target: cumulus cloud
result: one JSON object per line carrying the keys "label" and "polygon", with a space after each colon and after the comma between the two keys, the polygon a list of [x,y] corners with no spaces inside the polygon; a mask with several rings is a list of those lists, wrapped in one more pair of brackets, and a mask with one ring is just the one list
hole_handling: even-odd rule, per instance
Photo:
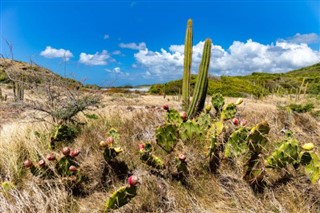
{"label": "cumulus cloud", "polygon": [[73,55],[70,50],[66,50],[61,48],[62,49],[57,49],[50,47],[52,46],[48,46],[39,54],[42,56],[48,58],[61,58],[66,61],[69,61],[70,58],[74,56]]}
{"label": "cumulus cloud", "polygon": [[[284,72],[320,62],[320,52],[312,49],[305,43],[295,43],[282,40],[283,41],[278,40],[275,44],[261,44],[250,39],[245,42],[235,41],[227,50],[218,45],[212,45],[211,54],[210,73],[214,75],[245,75],[260,71],[273,73],[278,72]],[[153,51],[146,48],[143,50],[139,50],[134,56],[138,65],[145,69],[144,77],[165,80],[174,79],[181,77],[183,68],[183,59],[184,45],[171,45],[168,50],[162,49],[159,51]],[[193,46],[193,51],[192,72],[197,73],[201,59],[204,42],[202,41]]]}
{"label": "cumulus cloud", "polygon": [[97,52],[94,54],[81,53],[80,56],[79,63],[82,63],[88,65],[94,65],[92,66],[99,65],[106,65],[107,63],[107,59],[111,58],[110,57],[109,53],[105,50],[104,49],[101,53]]}
{"label": "cumulus cloud", "polygon": [[297,33],[297,34],[291,37],[289,37],[286,39],[282,39],[278,40],[283,42],[285,41],[287,42],[301,44],[299,43],[312,44],[320,42],[320,37],[319,35],[315,33],[303,34]]}
{"label": "cumulus cloud", "polygon": [[136,50],[142,50],[146,49],[146,44],[145,42],[141,42],[137,44],[138,43],[131,42],[133,43],[121,43],[118,45],[122,48],[124,48]]}

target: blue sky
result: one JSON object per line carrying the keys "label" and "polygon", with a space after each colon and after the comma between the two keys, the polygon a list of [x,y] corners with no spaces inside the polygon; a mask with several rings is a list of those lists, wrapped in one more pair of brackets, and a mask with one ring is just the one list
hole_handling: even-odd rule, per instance
{"label": "blue sky", "polygon": [[33,61],[59,74],[73,77],[86,83],[93,83],[105,86],[150,84],[163,82],[181,77],[183,60],[183,47],[187,18],[193,18],[194,49],[192,71],[197,72],[201,57],[203,42],[208,36],[213,42],[210,70],[211,75],[245,75],[255,71],[278,72],[283,72],[320,62],[320,1],[257,1],[200,1],[110,1],[104,0],[88,1],[52,1],[22,0],[18,1],[0,0],[0,25],[1,32],[0,53],[8,57],[11,56],[5,40],[13,44],[14,59],[25,61]]}

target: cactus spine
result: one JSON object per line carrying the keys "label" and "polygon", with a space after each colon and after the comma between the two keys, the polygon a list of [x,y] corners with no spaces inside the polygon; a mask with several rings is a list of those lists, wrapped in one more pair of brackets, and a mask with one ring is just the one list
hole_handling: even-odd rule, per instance
{"label": "cactus spine", "polygon": [[198,76],[194,91],[193,98],[190,106],[188,112],[189,117],[192,118],[203,110],[205,102],[208,85],[208,71],[210,62],[211,52],[211,41],[210,39],[206,39],[204,46],[201,63],[200,64]]}
{"label": "cactus spine", "polygon": [[183,76],[182,95],[182,99],[183,107],[185,111],[188,110],[189,104],[190,102],[189,97],[190,99],[190,80],[191,70],[190,72],[192,61],[192,49],[193,43],[192,24],[192,19],[189,19],[187,25],[186,35],[185,39],[184,54],[184,71]]}

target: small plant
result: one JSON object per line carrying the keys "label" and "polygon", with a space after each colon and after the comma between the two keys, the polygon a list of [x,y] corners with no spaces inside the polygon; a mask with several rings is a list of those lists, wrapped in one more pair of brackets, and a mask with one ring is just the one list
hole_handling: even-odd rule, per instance
{"label": "small plant", "polygon": [[130,202],[132,198],[134,198],[137,194],[137,184],[140,183],[137,176],[133,175],[128,178],[128,184],[127,186],[123,186],[116,190],[110,197],[106,202],[104,212],[107,212],[112,209],[116,209],[121,207],[125,205]]}
{"label": "small plant", "polygon": [[106,140],[100,142],[100,148],[101,146],[104,150],[103,153],[104,159],[108,162],[109,162],[113,160],[122,152],[122,148],[120,147],[118,142],[120,137],[120,136],[117,130],[112,128],[108,131]]}

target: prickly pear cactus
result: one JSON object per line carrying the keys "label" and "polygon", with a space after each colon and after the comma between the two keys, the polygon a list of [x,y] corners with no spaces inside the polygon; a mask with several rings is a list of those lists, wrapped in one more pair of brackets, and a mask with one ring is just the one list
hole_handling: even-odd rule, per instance
{"label": "prickly pear cactus", "polygon": [[282,168],[289,164],[295,164],[299,163],[299,143],[297,140],[293,139],[287,139],[268,157],[267,158],[265,162],[266,167],[277,168]]}
{"label": "prickly pear cactus", "polygon": [[75,127],[74,126],[70,126],[65,124],[62,124],[58,126],[53,137],[53,140],[56,141],[68,141],[74,139],[77,133],[77,131]]}
{"label": "prickly pear cactus", "polygon": [[109,147],[105,149],[103,153],[104,158],[107,162],[112,160],[118,156],[122,151],[123,150],[119,147]]}
{"label": "prickly pear cactus", "polygon": [[136,196],[137,194],[137,187],[135,186],[125,186],[121,187],[110,196],[105,205],[105,212],[107,212],[112,209],[116,209],[121,207],[125,205],[130,202],[130,200]]}
{"label": "prickly pear cactus", "polygon": [[200,125],[200,128],[204,131],[205,131],[211,126],[212,120],[211,116],[207,113],[202,113],[196,118],[196,122]]}
{"label": "prickly pear cactus", "polygon": [[255,186],[253,185],[258,185],[262,182],[265,175],[264,164],[263,160],[260,157],[259,159],[259,155],[255,154],[253,154],[245,166],[244,170],[246,171],[244,177],[243,177],[250,185]]}
{"label": "prickly pear cactus", "polygon": [[207,135],[207,139],[211,140],[209,139],[213,136],[215,136],[216,137],[220,135],[223,131],[225,127],[223,123],[224,122],[219,121],[215,121],[217,122],[212,123],[212,125],[210,129],[208,130]]}
{"label": "prickly pear cactus", "polygon": [[221,94],[214,94],[212,97],[212,98],[211,102],[214,108],[218,114],[220,114],[225,103],[224,98]]}
{"label": "prickly pear cactus", "polygon": [[166,116],[166,122],[169,123],[177,124],[178,125],[183,122],[182,118],[181,118],[180,114],[177,110],[173,109],[171,109],[167,111]]}
{"label": "prickly pear cactus", "polygon": [[114,139],[114,143],[117,144],[119,139],[120,139],[120,135],[116,129],[112,128],[108,131],[107,136],[114,138],[112,139]]}
{"label": "prickly pear cactus", "polygon": [[243,127],[241,127],[232,133],[225,146],[225,148],[224,153],[225,157],[237,157],[246,153],[249,149],[247,142],[247,139],[249,131],[247,128]]}
{"label": "prickly pear cactus", "polygon": [[146,143],[141,149],[140,147],[140,159],[148,165],[154,168],[159,169],[163,169],[165,168],[164,163],[160,158],[151,153],[152,152],[152,148],[150,143]]}
{"label": "prickly pear cactus", "polygon": [[249,149],[254,152],[259,153],[263,150],[265,145],[268,141],[268,140],[266,137],[270,130],[269,124],[265,121],[258,124],[251,129],[249,133],[248,140]]}
{"label": "prickly pear cactus", "polygon": [[156,141],[158,145],[168,153],[172,152],[178,141],[179,133],[178,127],[176,125],[172,124],[165,124],[156,129]]}
{"label": "prickly pear cactus", "polygon": [[314,153],[310,153],[311,160],[310,161],[305,167],[305,172],[310,178],[311,182],[315,184],[315,183],[319,182],[320,176],[320,160],[319,156],[318,156]]}
{"label": "prickly pear cactus", "polygon": [[188,120],[180,125],[179,131],[181,139],[184,141],[196,140],[200,140],[205,137],[204,136],[203,130],[197,122],[193,120]]}
{"label": "prickly pear cactus", "polygon": [[79,166],[79,165],[72,157],[68,156],[63,156],[56,164],[56,170],[59,175],[63,177],[68,176],[70,176],[74,174],[73,172],[69,170],[70,166],[80,167]]}
{"label": "prickly pear cactus", "polygon": [[229,104],[223,107],[221,114],[221,120],[228,120],[235,117],[237,111],[236,104],[232,103],[229,103]]}

